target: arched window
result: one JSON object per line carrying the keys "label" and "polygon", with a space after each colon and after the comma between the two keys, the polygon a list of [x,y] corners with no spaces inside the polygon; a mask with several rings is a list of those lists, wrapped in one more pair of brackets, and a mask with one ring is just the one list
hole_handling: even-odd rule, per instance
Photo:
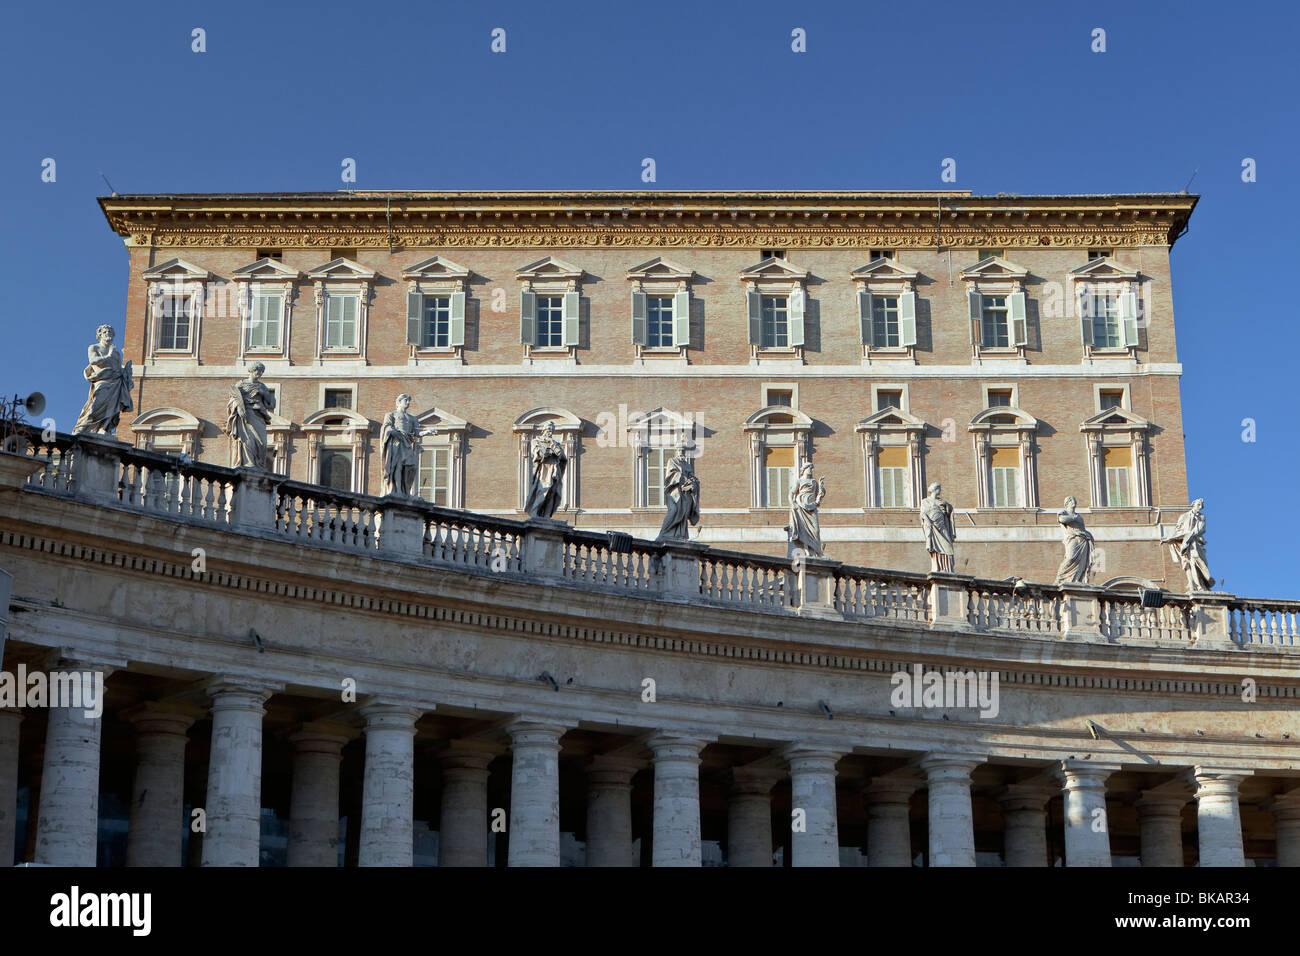
{"label": "arched window", "polygon": [[1150,507],[1151,501],[1149,451],[1149,435],[1154,426],[1147,420],[1123,408],[1111,407],[1083,422],[1079,428],[1086,437],[1093,508]]}
{"label": "arched window", "polygon": [[527,500],[531,453],[530,442],[547,421],[552,424],[555,438],[562,444],[568,459],[563,481],[563,497],[559,510],[575,510],[579,504],[579,461],[581,450],[582,421],[570,411],[555,407],[540,407],[532,410],[517,418],[512,428],[517,436],[518,460],[518,510],[523,511]]}
{"label": "arched window", "polygon": [[368,419],[351,409],[329,408],[312,413],[305,418],[301,427],[307,437],[308,451],[307,481],[342,491],[365,493],[367,481],[367,460],[369,449],[369,437],[372,425]]}
{"label": "arched window", "polygon": [[683,415],[660,407],[650,412],[632,417],[627,426],[628,438],[635,452],[634,467],[634,506],[638,508],[665,508],[663,480],[666,467],[684,445],[694,445],[696,437],[696,423],[692,415]]}
{"label": "arched window", "polygon": [[137,448],[176,455],[185,454],[193,458],[198,456],[203,425],[196,417],[184,410],[172,407],[160,407],[145,412],[135,418],[130,426]]}
{"label": "arched window", "polygon": [[977,467],[978,508],[1038,508],[1038,495],[1036,476],[1036,437],[1039,421],[1016,406],[993,406],[982,411],[973,418],[968,430],[973,436]]}
{"label": "arched window", "polygon": [[804,463],[810,460],[810,442],[813,422],[805,413],[784,405],[771,405],[756,412],[745,421],[743,428],[748,438],[751,469],[751,508],[785,508],[789,506],[789,494]]}

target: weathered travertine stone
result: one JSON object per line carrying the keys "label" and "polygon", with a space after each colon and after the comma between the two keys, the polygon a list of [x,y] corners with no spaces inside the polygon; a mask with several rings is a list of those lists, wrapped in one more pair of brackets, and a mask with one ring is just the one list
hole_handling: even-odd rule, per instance
{"label": "weathered travertine stone", "polygon": [[912,867],[910,823],[910,802],[912,795],[924,782],[923,776],[911,767],[905,770],[876,777],[866,788],[864,794],[867,810],[867,859],[869,867]]}
{"label": "weathered travertine stone", "polygon": [[1196,787],[1199,863],[1200,867],[1239,867],[1244,865],[1244,849],[1237,787],[1249,771],[1196,766],[1193,775]]}
{"label": "weathered travertine stone", "polygon": [[194,722],[194,715],[147,703],[121,715],[133,724],[136,734],[136,766],[131,797],[126,864],[130,866],[180,866],[184,830],[186,823],[184,812],[184,778],[187,732]]}
{"label": "weathered travertine stone", "polygon": [[212,728],[206,804],[206,825],[202,853],[202,866],[233,866],[256,867],[260,861],[260,832],[262,741],[262,720],[265,713],[264,705],[271,695],[271,689],[255,683],[218,678],[208,686],[207,691],[212,700]]}
{"label": "weathered travertine stone", "polygon": [[1065,498],[1064,509],[1058,516],[1058,520],[1062,527],[1062,534],[1064,546],[1064,558],[1057,572],[1055,583],[1088,583],[1091,570],[1092,552],[1094,541],[1093,536],[1085,529],[1084,520],[1076,511],[1077,502],[1074,496]]}
{"label": "weathered travertine stone", "polygon": [[920,761],[919,766],[926,776],[928,790],[929,866],[975,866],[973,816],[970,789],[970,773],[983,760],[968,754],[929,753]]}
{"label": "weathered travertine stone", "polygon": [[632,778],[640,767],[640,763],[609,756],[597,756],[587,766],[586,865],[590,867],[634,867],[631,810]]}
{"label": "weathered travertine stone", "polygon": [[511,738],[512,758],[508,866],[560,866],[559,818],[559,776],[558,757],[561,737],[567,728],[559,725],[536,720],[520,719],[512,722],[505,727]]}
{"label": "weathered travertine stone", "polygon": [[1276,853],[1275,864],[1280,867],[1300,867],[1300,787],[1274,797],[1269,807],[1273,814],[1275,825]]}
{"label": "weathered travertine stone", "polygon": [[339,807],[341,751],[349,736],[339,729],[309,722],[289,738],[294,746],[287,859],[288,866],[338,867]]}
{"label": "weathered travertine stone", "polygon": [[1003,853],[1004,865],[1008,867],[1048,867],[1046,823],[1046,804],[1059,790],[1045,782],[1035,782],[1009,784],[997,796],[1002,811],[1004,840]]}
{"label": "weathered travertine stone", "polygon": [[823,548],[820,533],[820,518],[818,510],[826,494],[825,479],[814,477],[812,463],[803,464],[798,478],[790,493],[787,557],[802,556],[823,557]]}
{"label": "weathered travertine stone", "polygon": [[727,862],[729,867],[771,867],[773,863],[773,839],[771,797],[772,788],[786,774],[772,767],[733,767],[731,784],[728,793],[728,827]]}
{"label": "weathered travertine stone", "polygon": [[837,762],[842,754],[821,748],[795,745],[782,752],[790,768],[792,809],[804,811],[804,826],[802,830],[797,829],[791,834],[792,866],[839,866],[839,848],[835,783]]}
{"label": "weathered travertine stone", "polygon": [[20,723],[23,715],[15,709],[0,709],[0,868],[12,865],[15,856],[18,768]]}
{"label": "weathered travertine stone", "polygon": [[365,718],[365,762],[358,866],[411,866],[413,861],[414,749],[415,724],[421,715],[422,710],[403,704],[379,701],[363,706],[361,713]]}
{"label": "weathered travertine stone", "polygon": [[932,572],[951,573],[955,571],[955,529],[952,517],[954,508],[941,497],[941,484],[936,482],[930,484],[927,497],[922,500],[919,507],[920,519]]}
{"label": "weathered travertine stone", "polygon": [[1106,810],[1106,781],[1110,774],[1119,769],[1118,765],[1095,763],[1091,761],[1064,760],[1057,772],[1064,791],[1065,842],[1065,864],[1069,867],[1091,866],[1096,867],[1108,867],[1112,865],[1109,834],[1109,822]]}
{"label": "weathered travertine stone", "polygon": [[1191,508],[1180,516],[1172,534],[1161,542],[1169,545],[1171,558],[1180,565],[1185,574],[1189,593],[1208,591],[1214,588],[1215,580],[1209,573],[1206,555],[1206,521],[1203,511],[1204,500],[1199,498],[1192,502]]}
{"label": "weathered travertine stone", "polygon": [[677,867],[700,866],[702,861],[700,829],[699,776],[700,753],[708,742],[697,738],[671,735],[660,735],[650,739],[647,744],[654,754],[652,865],[656,867]]}
{"label": "weathered travertine stone", "polygon": [[442,867],[483,867],[487,866],[488,823],[487,788],[490,763],[498,753],[484,745],[474,746],[466,744],[443,749],[439,754],[442,772],[442,784],[439,834],[438,865]]}
{"label": "weathered travertine stone", "polygon": [[1135,805],[1138,812],[1140,835],[1140,859],[1142,867],[1181,867],[1185,864],[1182,838],[1182,810],[1191,798],[1191,791],[1163,786],[1144,791]]}

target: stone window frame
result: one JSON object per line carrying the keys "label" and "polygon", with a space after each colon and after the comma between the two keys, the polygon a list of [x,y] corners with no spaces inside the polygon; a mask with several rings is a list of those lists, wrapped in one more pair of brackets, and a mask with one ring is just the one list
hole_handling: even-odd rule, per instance
{"label": "stone window frame", "polygon": [[357,396],[358,388],[356,382],[342,381],[317,381],[317,408],[322,409],[333,409],[338,410],[340,406],[328,406],[325,400],[328,391],[347,391],[352,395],[350,410],[357,411]]}
{"label": "stone window frame", "polygon": [[583,422],[578,416],[566,409],[555,406],[541,406],[518,416],[512,426],[512,431],[517,435],[518,485],[517,510],[525,513],[530,465],[530,442],[546,421],[552,422],[555,435],[563,447],[568,458],[564,479],[563,497],[557,512],[577,512],[579,507],[581,440]]}
{"label": "stone window frame", "polygon": [[[231,281],[236,284],[238,308],[241,322],[238,338],[238,357],[240,364],[246,364],[246,359],[281,359],[291,365],[292,316],[298,285],[302,275],[301,271],[284,266],[280,260],[263,257],[231,273]],[[248,347],[248,336],[253,318],[253,308],[256,297],[264,294],[281,295],[280,338],[278,347]]]}
{"label": "stone window frame", "polygon": [[307,483],[320,484],[319,465],[321,448],[345,448],[352,452],[350,492],[366,493],[370,444],[369,438],[373,425],[369,419],[352,409],[322,408],[304,417],[299,429],[307,436]]}
{"label": "stone window frame", "polygon": [[791,395],[791,409],[799,409],[799,383],[795,381],[783,382],[772,381],[761,383],[761,399],[762,407],[784,407],[770,400],[770,392],[775,391],[789,391]]}
{"label": "stone window frame", "polygon": [[[336,258],[308,272],[307,277],[314,285],[317,324],[314,360],[319,366],[335,361],[359,362],[367,365],[369,301],[372,294],[376,273],[351,259]],[[328,302],[331,295],[358,295],[357,339],[355,348],[326,348]]]}
{"label": "stone window frame", "polygon": [[[440,255],[434,255],[402,270],[401,274],[407,285],[406,306],[408,365],[449,364],[464,365],[464,341],[470,269]],[[425,296],[449,297],[449,345],[427,347],[421,344],[423,324],[423,300]],[[419,302],[414,316],[412,311]]]}
{"label": "stone window frame", "polygon": [[1094,406],[1097,413],[1106,412],[1108,408],[1102,406],[1101,393],[1107,391],[1122,391],[1122,397],[1120,408],[1126,411],[1132,411],[1131,400],[1131,390],[1128,383],[1116,382],[1093,382]]}
{"label": "stone window frame", "polygon": [[[663,257],[655,257],[628,270],[626,277],[632,285],[630,297],[631,337],[637,364],[666,363],[689,365],[691,284],[696,275],[695,271]],[[649,317],[644,303],[648,297],[673,297],[673,344],[669,346],[651,346],[640,340],[649,339],[645,327]],[[643,328],[638,332],[638,310]]]}
{"label": "stone window frame", "polygon": [[[1026,290],[1027,269],[998,256],[991,256],[980,260],[959,274],[966,288],[973,364],[981,364],[986,361],[1015,361],[1027,365],[1026,353],[1028,345],[1028,298]],[[1005,296],[1007,301],[1008,346],[986,346],[982,344],[983,296]]]}
{"label": "stone window frame", "polygon": [[[875,258],[850,272],[850,276],[855,286],[859,321],[862,364],[891,363],[916,364],[916,281],[919,273],[891,258]],[[900,344],[896,346],[875,346],[872,342],[872,299],[876,296],[898,297],[899,301],[899,324]],[[910,307],[910,328],[906,317]]]}
{"label": "stone window frame", "polygon": [[743,430],[748,440],[747,444],[750,461],[750,510],[788,509],[788,502],[782,502],[763,504],[766,479],[764,468],[765,451],[769,448],[794,447],[793,478],[797,479],[804,465],[812,460],[811,443],[814,422],[808,415],[795,408],[780,405],[761,408],[746,419]]}
{"label": "stone window frame", "polygon": [[[465,509],[465,457],[467,452],[469,423],[464,419],[435,406],[415,415],[421,430],[432,429],[433,435],[421,435],[421,448],[447,448],[449,452],[449,487],[447,507]],[[419,487],[417,476],[416,493]]]}
{"label": "stone window frame", "polygon": [[[1092,507],[1096,509],[1119,508],[1153,508],[1150,457],[1150,436],[1155,427],[1150,421],[1126,409],[1110,408],[1090,417],[1079,425],[1086,441]],[[1110,448],[1127,448],[1130,456],[1130,485],[1132,501],[1127,505],[1111,506],[1107,500],[1104,466],[1104,451]]]}
{"label": "stone window frame", "polygon": [[[797,268],[784,258],[769,257],[741,271],[739,278],[745,291],[748,326],[748,340],[751,354],[750,365],[755,366],[769,362],[805,364],[805,324],[807,319],[809,298],[806,285],[811,277],[810,270]],[[762,346],[761,321],[761,299],[765,296],[787,296],[788,333],[789,345],[782,347]],[[790,308],[799,305],[797,322]]]}
{"label": "stone window frame", "polygon": [[153,408],[138,415],[129,426],[134,438],[134,446],[138,449],[171,453],[171,449],[160,449],[155,445],[159,437],[176,437],[179,443],[178,453],[197,458],[200,452],[200,439],[204,425],[196,416],[178,407],[163,406]]}
{"label": "stone window frame", "polygon": [[[901,507],[911,509],[917,508],[925,494],[924,453],[924,437],[928,429],[928,423],[902,409],[891,407],[873,413],[858,423],[854,430],[860,435],[863,460],[864,492],[864,510],[884,507],[880,502],[879,465],[879,453],[882,448],[905,447],[908,453],[907,502]],[[873,408],[876,403],[873,395]]]}
{"label": "stone window frame", "polygon": [[910,388],[907,382],[879,382],[871,384],[871,394],[869,410],[872,415],[884,410],[879,407],[879,392],[900,392],[901,405],[892,406],[903,413],[910,413]]}
{"label": "stone window frame", "polygon": [[[524,364],[532,364],[538,360],[559,360],[568,365],[577,365],[577,351],[581,338],[581,285],[586,271],[554,256],[546,256],[516,270],[516,280],[521,283],[520,302],[520,333]],[[537,295],[563,297],[562,346],[536,346],[537,321],[535,299]],[[531,326],[532,336],[524,334]]]}
{"label": "stone window frame", "polygon": [[633,508],[661,512],[666,511],[666,504],[652,505],[648,503],[649,493],[647,462],[648,452],[652,449],[661,449],[671,452],[670,457],[675,456],[683,444],[697,449],[698,424],[691,415],[685,415],[660,407],[649,412],[633,416],[627,424],[628,441],[633,451]]}
{"label": "stone window frame", "polygon": [[[142,275],[146,285],[147,360],[149,364],[178,360],[201,364],[201,341],[208,283],[213,280],[212,273],[181,258],[175,257],[144,271]],[[187,296],[191,299],[190,331],[188,347],[184,349],[163,349],[160,344],[162,325],[161,301],[164,296]]]}
{"label": "stone window frame", "polygon": [[[975,415],[968,427],[973,439],[976,462],[977,488],[977,507],[982,510],[1012,511],[1017,510],[1037,510],[1039,506],[1037,475],[1037,437],[1040,421],[1017,406],[988,407]],[[991,448],[1017,448],[1019,453],[1019,488],[1020,504],[1015,508],[994,508],[993,499],[991,457],[989,453]]]}
{"label": "stone window frame", "polygon": [[[1136,363],[1141,341],[1140,329],[1145,324],[1140,311],[1142,279],[1138,271],[1122,265],[1109,256],[1093,259],[1070,270],[1067,276],[1070,285],[1071,301],[1074,305],[1080,324],[1082,359],[1083,363],[1092,363],[1096,359],[1127,358]],[[1120,312],[1118,317],[1121,345],[1114,347],[1098,347],[1094,345],[1092,306],[1088,304],[1092,296],[1099,293],[1114,293],[1118,295]]]}

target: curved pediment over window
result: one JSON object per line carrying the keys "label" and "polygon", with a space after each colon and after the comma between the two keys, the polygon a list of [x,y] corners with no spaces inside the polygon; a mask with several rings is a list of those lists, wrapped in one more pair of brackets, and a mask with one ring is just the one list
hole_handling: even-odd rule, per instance
{"label": "curved pediment over window", "polygon": [[982,430],[1000,426],[1005,427],[1009,426],[1020,429],[1037,429],[1039,422],[1036,418],[1019,408],[1011,406],[995,406],[985,409],[974,416],[968,430]]}
{"label": "curved pediment over window", "polygon": [[550,406],[543,406],[529,411],[518,417],[513,424],[513,430],[517,432],[532,431],[540,427],[546,422],[550,421],[556,431],[571,431],[580,432],[582,428],[582,420],[571,412],[566,409]]}
{"label": "curved pediment over window", "polygon": [[800,427],[809,430],[813,424],[811,418],[802,412],[785,405],[773,405],[764,408],[754,413],[746,419],[744,426],[745,430],[774,426],[783,427]]}
{"label": "curved pediment over window", "polygon": [[195,429],[200,428],[200,421],[194,416],[185,410],[173,407],[159,407],[143,413],[136,418],[130,426],[132,430],[138,432],[146,430],[158,431],[163,430],[172,430]]}
{"label": "curved pediment over window", "polygon": [[129,427],[135,437],[136,447],[168,453],[196,455],[198,450],[198,440],[203,430],[203,424],[197,417],[182,409],[174,407],[159,407],[147,411],[136,417]]}
{"label": "curved pediment over window", "polygon": [[660,407],[649,412],[631,416],[627,426],[627,430],[632,441],[636,446],[670,447],[675,448],[685,445],[694,445],[696,439],[697,423],[692,414],[685,415]]}
{"label": "curved pediment over window", "polygon": [[371,423],[369,419],[354,410],[334,407],[323,409],[313,412],[305,417],[302,422],[303,431],[319,430],[328,427],[352,428],[356,430],[369,430]]}

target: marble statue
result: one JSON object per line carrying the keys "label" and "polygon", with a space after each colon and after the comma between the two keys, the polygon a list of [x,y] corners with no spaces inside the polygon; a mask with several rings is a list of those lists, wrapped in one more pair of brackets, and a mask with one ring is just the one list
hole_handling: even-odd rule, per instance
{"label": "marble statue", "polygon": [[1191,508],[1178,519],[1173,534],[1161,542],[1169,545],[1171,556],[1182,568],[1185,573],[1189,592],[1208,591],[1214,587],[1215,579],[1209,574],[1206,556],[1206,521],[1203,511],[1204,500],[1199,498],[1192,502]]}
{"label": "marble statue", "polygon": [[825,480],[813,477],[813,466],[811,462],[803,464],[798,479],[790,493],[788,556],[794,556],[800,549],[806,556],[817,557],[823,556],[818,509],[825,495]]}
{"label": "marble statue", "polygon": [[268,471],[267,428],[276,405],[274,393],[260,379],[266,368],[262,362],[255,362],[249,367],[247,379],[230,386],[231,395],[228,401],[225,431],[231,438],[234,446],[236,467],[246,467]]}
{"label": "marble statue", "polygon": [[660,539],[689,540],[689,527],[697,524],[699,519],[699,481],[694,472],[693,460],[688,453],[689,448],[683,445],[676,456],[666,464],[663,480],[664,498],[667,509],[658,537]]}
{"label": "marble statue", "polygon": [[530,466],[525,510],[532,517],[550,519],[561,504],[563,496],[563,479],[568,463],[568,458],[561,443],[554,436],[554,424],[548,421],[543,424],[539,433],[533,437],[530,443]]}
{"label": "marble statue", "polygon": [[952,506],[940,496],[941,485],[937,482],[929,484],[928,495],[920,503],[920,520],[925,536],[926,548],[931,560],[931,571],[946,572],[955,572],[955,529]]}
{"label": "marble statue", "polygon": [[1061,525],[1065,552],[1064,558],[1058,569],[1055,583],[1088,583],[1093,549],[1093,537],[1085,528],[1083,518],[1076,512],[1077,500],[1071,495],[1064,500],[1065,509],[1057,516]]}
{"label": "marble statue", "polygon": [[431,429],[421,429],[417,418],[408,412],[412,399],[410,395],[403,393],[397,397],[394,410],[387,413],[383,420],[380,436],[383,467],[383,487],[385,495],[412,496],[418,476],[421,436],[432,433]]}
{"label": "marble statue", "polygon": [[96,330],[97,343],[88,346],[88,363],[82,373],[90,385],[90,393],[73,429],[74,433],[102,433],[111,434],[116,431],[122,411],[133,411],[131,392],[134,386],[132,364],[129,360],[124,362],[120,351],[113,346],[114,328],[106,323]]}

